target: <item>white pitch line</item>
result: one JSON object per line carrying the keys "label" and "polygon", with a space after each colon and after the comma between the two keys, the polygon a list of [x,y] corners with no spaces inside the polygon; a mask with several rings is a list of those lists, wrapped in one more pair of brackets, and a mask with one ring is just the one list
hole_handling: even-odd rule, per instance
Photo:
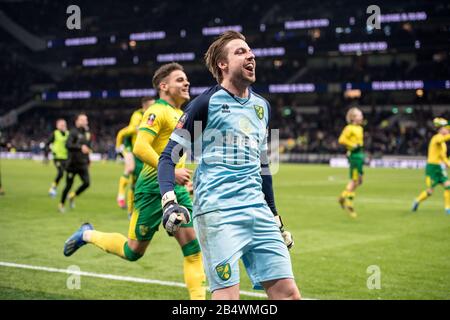
{"label": "white pitch line", "polygon": [[[33,270],[50,272],[55,273],[60,273],[73,274],[83,276],[98,278],[139,283],[154,284],[165,286],[176,287],[186,287],[185,283],[181,283],[175,282],[141,278],[125,276],[107,274],[93,273],[94,272],[77,271],[69,269],[60,269],[49,267],[37,266],[4,262],[0,262],[0,266]],[[244,291],[240,291],[240,294],[247,296],[267,298],[267,294]]]}

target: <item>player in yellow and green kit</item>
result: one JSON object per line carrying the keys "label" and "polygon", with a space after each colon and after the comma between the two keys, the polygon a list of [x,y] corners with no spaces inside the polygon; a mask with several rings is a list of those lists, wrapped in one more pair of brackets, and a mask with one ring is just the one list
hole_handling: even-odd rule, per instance
{"label": "player in yellow and green kit", "polygon": [[346,115],[346,120],[348,124],[343,130],[338,140],[339,144],[344,145],[347,150],[347,156],[350,168],[350,180],[345,189],[341,194],[339,198],[339,202],[342,208],[348,211],[351,218],[356,218],[357,214],[354,209],[354,201],[357,187],[361,185],[363,180],[363,168],[365,156],[363,149],[364,142],[362,122],[363,124],[363,114],[361,110],[357,108],[350,108]]}
{"label": "player in yellow and green kit", "polygon": [[448,179],[446,168],[450,167],[450,162],[447,156],[447,147],[446,142],[450,140],[450,124],[445,118],[435,118],[432,123],[437,130],[437,133],[432,138],[429,144],[427,162],[425,171],[426,177],[426,190],[422,191],[418,197],[414,201],[412,211],[417,211],[419,204],[432,195],[435,187],[439,184],[444,187],[444,194],[445,210],[447,214],[450,214],[450,182]]}
{"label": "player in yellow and green kit", "polygon": [[50,149],[52,151],[53,159],[54,164],[57,170],[57,175],[52,183],[50,188],[48,192],[51,197],[55,197],[57,194],[57,187],[64,174],[65,169],[68,157],[68,151],[66,146],[66,142],[70,133],[67,129],[67,122],[63,119],[58,119],[56,122],[56,129],[52,133],[46,143],[45,152],[46,150],[46,157]]}
{"label": "player in yellow and green kit", "polygon": [[[135,190],[134,210],[129,225],[128,238],[118,233],[104,233],[93,229],[92,225],[88,223],[83,224],[64,244],[64,255],[68,257],[86,243],[91,243],[105,251],[119,256],[129,261],[136,261],[143,256],[153,236],[161,224],[162,214],[161,196],[157,176],[157,168],[160,155],[168,143],[171,134],[183,113],[181,106],[190,99],[189,92],[189,83],[182,66],[176,63],[171,63],[162,66],[156,71],[153,80],[153,85],[158,91],[160,98],[145,112],[133,150],[133,153],[143,161],[144,166],[136,183]],[[186,215],[180,229],[174,237],[178,241],[184,256],[184,277],[191,299],[206,299],[205,275],[200,248],[192,223],[192,201],[185,186],[190,179],[190,170],[184,168],[184,161],[180,161],[180,165],[175,170],[175,177],[177,184],[175,190],[180,208],[184,208]]]}
{"label": "player in yellow and green kit", "polygon": [[[132,150],[137,137],[138,129],[142,120],[143,115],[150,105],[154,104],[155,100],[151,97],[145,97],[141,99],[141,108],[133,112],[128,125],[119,131],[116,137],[116,152],[123,154],[125,165],[124,172],[119,181],[119,187],[117,201],[120,208],[128,208],[129,217],[131,216],[133,209],[134,193],[134,184],[143,166],[143,164],[141,160],[133,155]],[[130,186],[128,190],[128,201],[125,202],[127,186]]]}

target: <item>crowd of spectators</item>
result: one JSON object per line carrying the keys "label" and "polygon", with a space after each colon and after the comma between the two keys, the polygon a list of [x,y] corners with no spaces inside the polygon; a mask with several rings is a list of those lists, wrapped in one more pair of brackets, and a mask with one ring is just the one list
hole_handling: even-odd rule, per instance
{"label": "crowd of spectators", "polygon": [[[114,154],[116,133],[128,123],[131,112],[138,107],[138,101],[121,102],[99,101],[94,105],[90,102],[80,102],[74,103],[71,109],[39,108],[34,109],[19,118],[18,124],[3,132],[3,136],[7,141],[10,147],[17,151],[41,152],[43,144],[54,129],[54,122],[60,117],[65,118],[70,126],[74,125],[73,120],[78,112],[87,112],[89,119],[89,124],[93,139],[93,150],[113,158]],[[340,133],[345,125],[345,114],[347,107],[342,106],[334,107],[321,107],[303,108],[294,104],[288,99],[278,98],[272,105],[271,129],[279,129],[279,135],[281,142],[281,152],[292,153],[343,154],[344,149],[337,141]],[[421,156],[426,155],[429,140],[434,133],[431,120],[436,116],[442,116],[450,119],[450,111],[434,110],[430,107],[424,106],[415,108],[401,109],[396,108],[390,109],[364,108],[364,114],[366,119],[364,127],[365,135],[365,149],[374,156],[391,155],[400,155]]]}

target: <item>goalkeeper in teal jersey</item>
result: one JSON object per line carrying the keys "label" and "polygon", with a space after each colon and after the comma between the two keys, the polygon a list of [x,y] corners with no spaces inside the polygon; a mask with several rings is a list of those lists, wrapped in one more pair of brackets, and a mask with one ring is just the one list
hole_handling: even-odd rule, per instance
{"label": "goalkeeper in teal jersey", "polygon": [[193,222],[203,254],[204,264],[213,299],[239,299],[239,260],[242,260],[255,289],[264,289],[270,299],[300,299],[300,294],[294,279],[288,247],[293,246],[292,235],[284,229],[274,203],[271,177],[267,159],[267,134],[270,112],[269,102],[248,88],[255,80],[255,57],[242,34],[234,31],[227,31],[210,46],[206,54],[206,64],[219,84],[209,89],[192,101],[176,127],[166,148],[161,155],[158,170],[158,175],[164,211],[163,216],[163,225],[169,233],[176,233],[181,223],[186,220],[186,209],[179,205],[174,191],[175,179],[174,170],[178,155],[186,150],[194,149],[194,157],[198,151],[199,163],[194,178],[194,195]]}

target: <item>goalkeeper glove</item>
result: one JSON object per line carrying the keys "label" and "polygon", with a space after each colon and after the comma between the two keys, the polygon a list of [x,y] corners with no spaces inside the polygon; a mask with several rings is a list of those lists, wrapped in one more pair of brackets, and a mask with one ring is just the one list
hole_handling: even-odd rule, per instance
{"label": "goalkeeper glove", "polygon": [[291,249],[294,245],[294,241],[292,235],[289,231],[284,230],[284,226],[282,222],[281,218],[278,214],[274,216],[275,218],[276,223],[282,235],[284,242],[288,249]]}
{"label": "goalkeeper glove", "polygon": [[182,223],[186,224],[190,222],[190,215],[188,210],[183,206],[178,205],[174,191],[171,191],[164,194],[162,198],[163,217],[162,220],[163,226],[171,237],[172,236],[175,235]]}

